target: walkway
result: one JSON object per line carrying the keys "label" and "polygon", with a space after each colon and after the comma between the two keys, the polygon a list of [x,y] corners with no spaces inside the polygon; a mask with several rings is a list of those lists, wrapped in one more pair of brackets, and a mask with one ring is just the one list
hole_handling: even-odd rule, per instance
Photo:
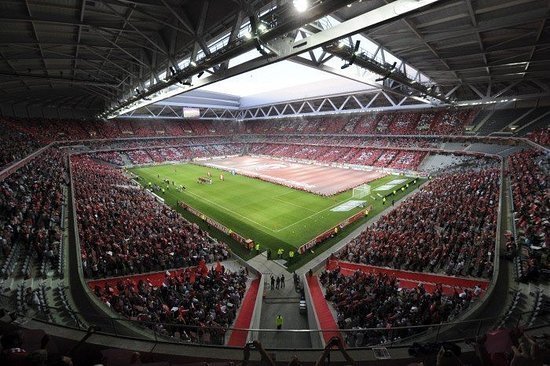
{"label": "walkway", "polygon": [[[264,299],[261,313],[260,328],[267,330],[260,333],[259,339],[265,347],[272,348],[311,348],[311,342],[309,332],[285,332],[284,330],[292,329],[295,330],[309,330],[310,326],[307,319],[307,314],[299,314],[299,307],[300,295],[294,287],[293,279],[293,275],[289,272],[280,264],[272,260],[268,261],[265,252],[249,260],[247,263],[263,274],[265,283]],[[270,279],[272,275],[275,279],[283,274],[285,278],[285,287],[271,290]],[[280,314],[284,319],[283,330],[277,332],[275,321],[276,317]]]}

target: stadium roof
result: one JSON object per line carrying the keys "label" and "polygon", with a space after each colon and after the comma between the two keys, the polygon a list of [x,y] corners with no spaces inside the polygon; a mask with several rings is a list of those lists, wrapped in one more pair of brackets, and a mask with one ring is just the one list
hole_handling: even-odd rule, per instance
{"label": "stadium roof", "polygon": [[[242,111],[258,105],[313,99],[330,94],[347,101],[353,96],[356,109],[410,106],[532,101],[544,103],[550,93],[550,59],[549,2],[545,0],[435,0],[309,1],[310,9],[298,14],[290,1],[186,0],[4,0],[0,4],[0,104],[33,107],[66,107],[96,114],[107,109],[116,114],[134,109],[138,115],[169,106],[175,116],[186,99],[199,96],[211,109],[224,108],[226,104]],[[245,86],[244,80],[255,80],[263,73],[268,75],[257,93],[253,93],[251,83],[242,91],[230,85]],[[292,82],[291,89],[284,91],[285,78]],[[257,68],[248,76],[235,76]],[[330,100],[337,111],[340,107],[335,100]],[[269,80],[269,69],[277,80]],[[211,94],[212,90],[230,95]],[[291,64],[290,71],[281,68]],[[158,102],[183,92],[187,93]]]}

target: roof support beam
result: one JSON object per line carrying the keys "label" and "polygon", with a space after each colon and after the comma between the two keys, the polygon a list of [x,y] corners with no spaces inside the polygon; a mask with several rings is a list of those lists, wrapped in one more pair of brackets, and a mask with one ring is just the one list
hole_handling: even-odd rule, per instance
{"label": "roof support beam", "polygon": [[[476,35],[484,63],[486,64],[485,71],[486,71],[488,76],[490,77],[491,73],[488,65],[488,61],[484,47],[479,30],[476,34]],[[478,27],[478,23],[476,17],[475,12],[471,3],[471,1],[467,0],[465,0],[465,4],[468,10],[468,11],[472,25],[477,29]]]}
{"label": "roof support beam", "polygon": [[[31,20],[31,26],[33,33],[35,39],[37,43],[36,44],[40,53],[44,71],[47,75],[48,71],[47,64],[46,64],[44,55],[40,41],[40,40],[36,31],[36,27],[35,26],[34,21]],[[32,18],[32,12],[31,12],[29,4],[27,0],[25,0],[25,4],[29,17]],[[53,89],[53,85],[50,83],[51,88]]]}
{"label": "roof support beam", "polygon": [[94,29],[99,29],[117,32],[121,31],[129,33],[137,33],[136,31],[124,29],[113,27],[109,25],[98,23],[87,23],[76,21],[70,18],[57,17],[53,16],[49,17],[42,17],[38,18],[34,17],[28,17],[28,18],[13,16],[4,16],[0,18],[0,22],[25,22],[29,23],[31,22],[49,24],[67,26],[76,26],[80,25],[85,28]]}
{"label": "roof support beam", "polygon": [[[232,27],[229,38],[228,43],[229,44],[233,43],[237,38],[239,34],[243,21],[244,17],[244,13],[241,9],[237,15]],[[229,64],[229,60],[224,62],[220,64],[220,69],[224,70],[228,68]]]}
{"label": "roof support beam", "polygon": [[[449,65],[445,60],[441,58],[434,48],[427,42],[426,42],[424,38],[419,32],[416,26],[410,22],[410,21],[405,18],[400,19],[402,20],[415,35],[415,36],[419,38],[433,55],[443,64],[443,66],[457,78],[457,80],[461,80],[460,79],[457,73],[453,71]],[[388,3],[388,0],[385,0],[386,3]]]}
{"label": "roof support beam", "polygon": [[168,4],[166,0],[160,0],[161,2],[184,27],[183,31],[188,34],[190,35],[194,35],[194,31],[187,18],[183,16],[178,12],[169,4]]}
{"label": "roof support beam", "polygon": [[102,82],[98,82],[93,80],[75,79],[71,79],[60,77],[45,75],[34,74],[18,73],[10,73],[0,72],[0,76],[4,76],[15,77],[21,80],[26,79],[39,79],[48,80],[51,84],[51,81],[67,83],[81,84],[99,86],[103,86],[112,88],[116,88],[118,84],[113,84]]}
{"label": "roof support beam", "polygon": [[[537,35],[535,41],[535,42],[530,52],[528,59],[528,61],[525,67],[524,71],[527,71],[531,65],[531,61],[533,60],[534,55],[536,51],[537,45],[541,37],[545,27],[547,20],[543,19],[538,29]],[[548,14],[548,7],[550,7],[550,5],[547,6],[547,11],[546,11]]]}
{"label": "roof support beam", "polygon": [[539,10],[541,9],[530,9],[530,10],[517,14],[479,22],[477,27],[468,27],[466,28],[462,27],[454,29],[449,29],[445,31],[425,35],[424,38],[427,42],[441,42],[453,38],[458,38],[470,35],[476,32],[485,32],[497,29],[506,28],[513,28],[513,27],[538,20],[542,20],[546,18],[546,13]]}
{"label": "roof support beam", "polygon": [[[309,36],[305,39],[295,41],[288,46],[277,50],[277,54],[272,57],[260,57],[256,59],[233,67],[226,70],[221,70],[212,75],[196,80],[194,85],[185,87],[186,91],[194,89],[276,62],[283,60],[322,46],[343,38],[359,33],[378,25],[388,23],[436,4],[442,0],[397,0],[341,23],[331,28]],[[232,48],[227,48],[225,52],[221,52],[201,63],[195,67],[182,70],[176,77],[162,85],[153,86],[150,90],[140,96],[128,99],[121,107],[113,107],[109,113],[115,112],[145,97],[151,96],[171,85],[177,84],[177,77],[181,80],[187,78],[255,48],[256,44],[255,40],[250,40]],[[332,7],[337,7],[337,1],[319,3],[308,12],[306,16],[290,20],[277,25],[262,35],[263,42],[269,45],[270,41],[280,37],[301,26],[306,22],[314,20],[327,13],[333,11]],[[141,105],[151,104],[146,102]],[[312,20],[306,18],[312,16]],[[138,105],[131,108],[139,108]]]}
{"label": "roof support beam", "polygon": [[[144,67],[148,69],[149,67],[149,65],[148,65],[143,62],[138,58],[127,51],[123,48],[119,46],[116,42],[112,41],[105,36],[100,33],[97,33],[104,39],[112,45],[113,45],[113,47],[118,49],[122,52],[129,56],[132,59]],[[106,56],[109,56],[109,52],[108,55]]]}
{"label": "roof support beam", "polygon": [[[116,16],[124,21],[124,24],[126,24],[131,27],[131,28],[145,39],[152,45],[160,52],[165,55],[166,55],[166,51],[161,47],[159,46],[157,42],[153,40],[143,32],[141,31],[135,26],[131,23],[128,16],[120,14],[113,7],[106,3],[101,0],[107,8],[109,8]],[[131,8],[133,12],[135,8],[135,6]]]}
{"label": "roof support beam", "polygon": [[[76,42],[74,59],[73,66],[73,79],[76,75],[77,65],[79,49],[80,45],[81,38],[81,34],[82,26],[78,24],[77,29]],[[83,23],[85,7],[86,5],[86,0],[81,0],[80,18],[80,23]]]}
{"label": "roof support beam", "polygon": [[98,69],[99,70],[97,71],[105,69],[104,68],[105,63],[110,63],[108,64],[112,65],[121,71],[135,78],[137,76],[129,70],[128,69],[121,66],[117,63],[110,60],[99,52],[95,50],[91,47],[86,47],[89,51],[93,53],[97,56],[104,61]]}

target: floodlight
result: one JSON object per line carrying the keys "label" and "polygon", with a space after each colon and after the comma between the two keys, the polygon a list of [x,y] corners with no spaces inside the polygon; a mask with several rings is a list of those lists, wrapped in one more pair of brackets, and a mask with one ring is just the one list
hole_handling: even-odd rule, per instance
{"label": "floodlight", "polygon": [[192,86],[191,80],[187,79],[183,80],[178,79],[178,82],[183,85]]}
{"label": "floodlight", "polygon": [[309,8],[309,4],[307,0],[294,0],[293,3],[294,6],[297,11],[301,13],[305,11]]}

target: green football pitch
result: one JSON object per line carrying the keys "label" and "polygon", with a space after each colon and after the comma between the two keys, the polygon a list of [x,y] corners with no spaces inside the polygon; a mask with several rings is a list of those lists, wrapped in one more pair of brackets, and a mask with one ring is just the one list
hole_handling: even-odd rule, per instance
{"label": "green football pitch", "polygon": [[[166,188],[167,184],[162,181],[168,179],[173,182],[165,192],[159,194],[170,206],[175,207],[177,202],[181,201],[243,236],[261,244],[262,249],[269,248],[273,250],[280,248],[285,249],[285,254],[303,244],[361,210],[361,208],[354,208],[348,211],[336,212],[330,210],[353,198],[351,190],[329,197],[325,197],[252,178],[239,175],[232,175],[217,169],[190,164],[165,165],[135,168],[129,170],[140,177],[141,185],[148,186],[149,182]],[[389,175],[369,183],[373,190],[378,187],[400,177]],[[369,196],[363,199],[373,206],[374,211],[380,211],[377,206],[382,206],[382,200],[374,191],[370,194],[379,198],[375,201]],[[213,184],[198,184],[197,177],[206,176],[208,171],[212,173]],[[175,188],[182,184],[186,189],[180,192]],[[219,180],[220,173],[224,174],[224,181]],[[392,192],[379,191],[380,194],[387,194]]]}

